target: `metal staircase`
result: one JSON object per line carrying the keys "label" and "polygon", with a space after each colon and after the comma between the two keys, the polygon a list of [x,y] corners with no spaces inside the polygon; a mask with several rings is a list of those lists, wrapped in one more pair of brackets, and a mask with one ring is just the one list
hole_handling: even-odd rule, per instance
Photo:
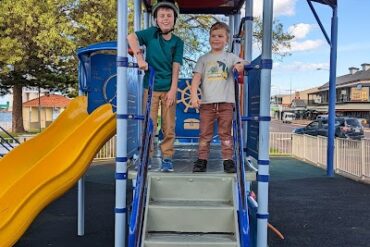
{"label": "metal staircase", "polygon": [[149,174],[148,181],[146,206],[142,236],[142,246],[149,247],[163,247],[167,246],[176,247],[188,246],[197,247],[211,247],[215,246],[232,247],[240,246],[239,242],[238,221],[235,194],[235,176],[226,174],[214,175],[195,175],[189,174],[177,175],[159,174]]}

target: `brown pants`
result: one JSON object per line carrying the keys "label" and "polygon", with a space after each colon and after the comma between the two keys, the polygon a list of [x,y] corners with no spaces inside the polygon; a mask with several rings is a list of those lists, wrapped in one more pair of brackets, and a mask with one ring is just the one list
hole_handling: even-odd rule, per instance
{"label": "brown pants", "polygon": [[213,127],[216,119],[218,123],[218,132],[221,142],[222,153],[222,157],[224,160],[228,159],[232,159],[233,155],[233,141],[231,133],[232,122],[233,114],[233,110],[234,104],[230,103],[213,103],[209,104],[202,104],[200,107],[200,134],[198,154],[198,158],[201,159],[208,160],[209,153],[210,149],[210,142],[212,141],[213,133]]}
{"label": "brown pants", "polygon": [[[153,133],[157,134],[157,124],[159,105],[161,108],[161,127],[163,134],[163,139],[161,142],[160,146],[162,154],[162,158],[168,158],[172,159],[174,152],[175,130],[175,123],[176,103],[169,107],[166,106],[165,95],[166,97],[167,92],[156,92],[154,91],[152,95],[152,99],[150,115],[153,122],[154,127],[154,131]],[[143,108],[145,114],[146,107],[146,103],[148,95],[148,91],[146,88],[144,91],[144,95]],[[153,136],[150,151],[150,157],[152,157],[154,148],[153,143]]]}

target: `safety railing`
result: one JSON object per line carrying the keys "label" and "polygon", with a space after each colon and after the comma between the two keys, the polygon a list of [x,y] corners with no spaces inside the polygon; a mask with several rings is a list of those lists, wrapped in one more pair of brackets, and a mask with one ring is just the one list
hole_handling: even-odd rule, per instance
{"label": "safety railing", "polygon": [[145,193],[147,180],[147,176],[149,157],[151,142],[153,135],[153,123],[150,117],[151,102],[155,73],[152,67],[149,67],[150,73],[149,79],[148,94],[146,105],[146,111],[144,117],[144,122],[142,146],[140,153],[139,162],[137,169],[136,185],[133,202],[129,225],[129,229],[128,244],[129,247],[137,247],[141,245],[142,225],[144,218]]}
{"label": "safety railing", "polygon": [[[0,144],[5,150],[3,151],[7,151],[5,153],[6,153],[12,150],[16,145],[20,144],[20,142],[10,134],[7,130],[0,126]],[[3,156],[4,154],[4,153],[0,153],[0,156]]]}
{"label": "safety railing", "polygon": [[233,132],[234,154],[236,163],[237,171],[239,207],[238,213],[240,238],[241,246],[245,247],[249,246],[249,221],[248,208],[247,193],[248,189],[246,184],[245,171],[243,148],[243,142],[242,127],[240,111],[240,107],[238,75],[237,71],[234,71],[235,95],[235,109],[233,119]]}

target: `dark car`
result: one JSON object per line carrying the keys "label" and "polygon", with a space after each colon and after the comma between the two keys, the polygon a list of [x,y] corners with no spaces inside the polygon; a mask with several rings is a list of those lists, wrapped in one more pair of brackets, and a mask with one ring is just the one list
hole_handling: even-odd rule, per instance
{"label": "dark car", "polygon": [[[335,137],[343,138],[358,139],[362,139],[364,136],[364,132],[363,128],[361,124],[357,118],[343,117],[335,117]],[[328,136],[328,119],[323,118],[314,121],[302,128],[296,128],[293,132],[297,134],[306,134],[314,136],[320,135],[321,136]]]}

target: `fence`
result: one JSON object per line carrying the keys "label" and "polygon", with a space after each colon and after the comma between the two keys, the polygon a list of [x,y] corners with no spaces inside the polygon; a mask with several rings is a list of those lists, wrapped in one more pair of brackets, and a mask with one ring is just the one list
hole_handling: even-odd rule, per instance
{"label": "fence", "polygon": [[[360,141],[354,140],[335,138],[334,163],[334,168],[336,173],[349,177],[356,180],[365,180],[366,182],[370,182],[370,139],[364,139]],[[292,134],[292,156],[302,160],[307,161],[320,167],[326,170],[327,148],[327,137]]]}
{"label": "fence", "polygon": [[[289,133],[271,132],[270,135],[270,155],[277,156],[275,155],[282,156],[282,155],[289,156],[306,161],[322,168],[326,170],[327,148],[327,137],[303,135]],[[363,180],[370,183],[370,139],[364,139],[360,141],[336,138],[335,141],[334,166],[336,173],[349,177],[356,180]],[[95,160],[114,159],[116,155],[116,137],[114,136],[102,147],[95,157]],[[33,136],[24,136],[18,137],[21,142],[31,138]]]}

